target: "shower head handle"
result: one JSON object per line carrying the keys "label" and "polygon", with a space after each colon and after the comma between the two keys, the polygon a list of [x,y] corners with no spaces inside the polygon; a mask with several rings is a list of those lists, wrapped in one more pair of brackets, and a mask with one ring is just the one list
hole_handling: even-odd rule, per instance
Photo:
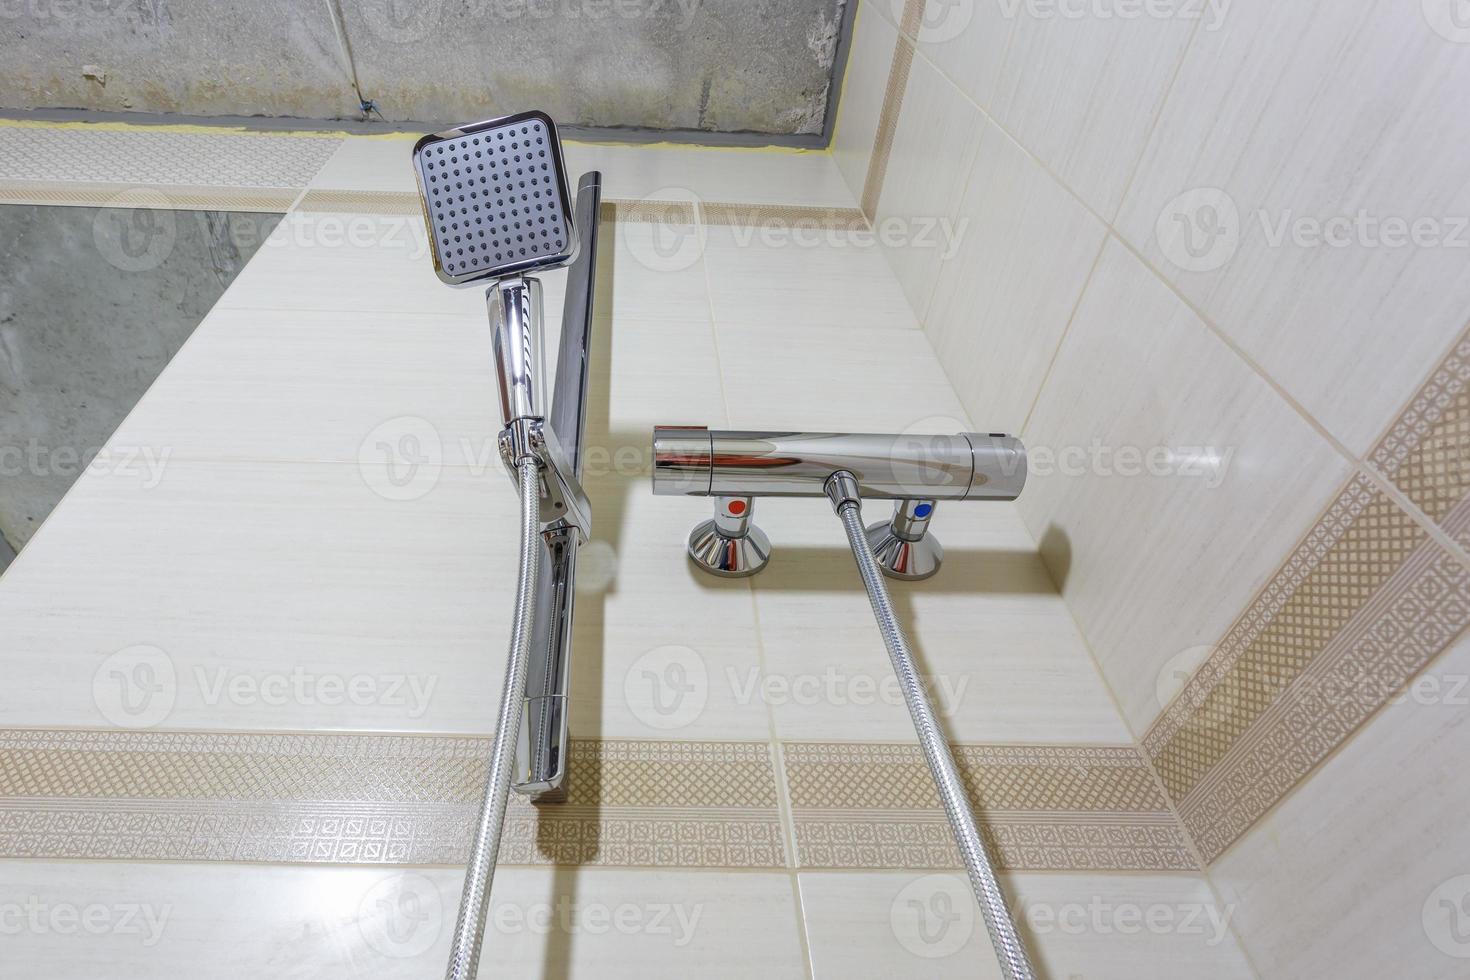
{"label": "shower head handle", "polygon": [[544,419],[549,408],[547,383],[541,282],[531,277],[518,276],[497,280],[486,289],[486,296],[491,332],[492,352],[497,375],[502,422],[507,428],[519,419]]}

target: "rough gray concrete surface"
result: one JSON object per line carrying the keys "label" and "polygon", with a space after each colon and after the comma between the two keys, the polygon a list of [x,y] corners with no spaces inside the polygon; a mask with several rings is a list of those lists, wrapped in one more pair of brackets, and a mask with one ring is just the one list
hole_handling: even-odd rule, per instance
{"label": "rough gray concrete surface", "polygon": [[449,124],[532,107],[546,110],[563,125],[789,136],[823,133],[847,0],[214,0],[0,0],[0,107],[22,109],[67,107],[206,115],[285,116],[321,119],[352,117],[359,111],[352,75],[386,120]]}
{"label": "rough gray concrete surface", "polygon": [[76,108],[218,115],[295,116],[326,119],[355,115],[359,104],[328,0],[0,0],[0,105],[10,108]]}
{"label": "rough gray concrete surface", "polygon": [[[0,538],[0,569],[9,550],[21,548],[206,314],[281,217],[258,214],[0,205]],[[148,461],[138,460],[134,468],[144,473]]]}
{"label": "rough gray concrete surface", "polygon": [[845,0],[378,0],[342,0],[360,81],[388,119],[464,120],[538,105],[562,123],[594,127],[634,127],[776,134],[821,132]]}

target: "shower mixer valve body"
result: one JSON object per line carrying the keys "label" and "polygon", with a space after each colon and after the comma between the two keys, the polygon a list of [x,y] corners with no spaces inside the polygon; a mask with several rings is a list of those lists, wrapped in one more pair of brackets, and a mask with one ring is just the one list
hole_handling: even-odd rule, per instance
{"label": "shower mixer valve body", "polygon": [[696,526],[688,540],[690,561],[706,572],[725,578],[757,574],[769,562],[771,542],[754,521],[756,497],[818,497],[826,495],[831,478],[840,473],[857,497],[895,501],[891,518],[866,527],[866,537],[884,574],[894,578],[917,581],[935,575],[943,561],[943,550],[929,528],[940,501],[1013,500],[1022,492],[1027,476],[1025,447],[1009,435],[969,433],[943,435],[714,431],[701,427],[659,426],[653,432],[654,494],[713,497],[715,517]]}

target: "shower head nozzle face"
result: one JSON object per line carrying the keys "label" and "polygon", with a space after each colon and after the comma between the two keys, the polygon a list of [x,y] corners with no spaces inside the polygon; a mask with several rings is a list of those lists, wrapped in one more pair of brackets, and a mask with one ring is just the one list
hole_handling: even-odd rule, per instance
{"label": "shower head nozzle face", "polygon": [[576,239],[560,143],[553,120],[542,112],[529,112],[465,126],[422,138],[415,146],[413,156],[436,274],[446,283],[461,285],[562,264],[575,255]]}

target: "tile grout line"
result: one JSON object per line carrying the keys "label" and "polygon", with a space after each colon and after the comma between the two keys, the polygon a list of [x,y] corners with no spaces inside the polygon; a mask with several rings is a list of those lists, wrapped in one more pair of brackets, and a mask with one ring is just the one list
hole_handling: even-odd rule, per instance
{"label": "tile grout line", "polygon": [[[921,50],[915,49],[916,56],[921,57],[967,102],[996,127],[1080,206],[1105,226],[1108,238],[1115,239],[1199,319],[1211,333],[1242,361],[1251,372],[1257,375],[1339,454],[1383,490],[1439,543],[1463,564],[1470,568],[1470,551],[1457,543],[1379,474],[1365,459],[1354,454],[1258,363],[1226,335],[1220,327],[1166,275],[1123,235],[1118,228],[1089,205],[1072,187],[973,98]],[[1416,395],[1423,382],[1413,390]]]}
{"label": "tile grout line", "polygon": [[[777,808],[788,859],[787,877],[791,888],[799,942],[807,980],[813,980],[815,969],[799,876],[799,860],[793,815],[785,773],[784,753],[777,732],[773,708],[768,699],[762,696],[767,722],[770,755],[777,799]],[[724,381],[724,365],[721,357],[711,275],[706,255],[701,253],[700,262],[703,269],[710,322],[710,333],[715,355],[715,366],[726,425],[733,425],[730,405]],[[767,666],[754,583],[748,577],[743,584],[750,602],[758,667],[762,681],[767,675]],[[696,219],[702,221],[701,206],[696,207]]]}
{"label": "tile grout line", "polygon": [[[1087,652],[1098,679],[1107,693],[1120,720],[1132,738],[1134,747],[1152,777],[1154,784],[1176,824],[1192,858],[1199,868],[1189,875],[1202,881],[1214,900],[1217,910],[1229,908],[1213,879],[1210,864],[1204,860],[1203,855],[1178,806],[1123,707],[1112,685],[1108,680],[1090,639],[1077,621],[1074,611],[1058,587],[1057,594]],[[1266,980],[1260,969],[1235,927],[1233,916],[1230,921],[1229,931],[1255,980]]]}
{"label": "tile grout line", "polygon": [[1071,312],[1051,356],[1041,382],[1038,386],[1025,415],[1021,426],[1017,434],[1023,437],[1029,426],[1059,360],[1064,346],[1079,313],[1088,290],[1091,286],[1106,250],[1108,237],[1105,231],[1097,253],[1077,297]]}

